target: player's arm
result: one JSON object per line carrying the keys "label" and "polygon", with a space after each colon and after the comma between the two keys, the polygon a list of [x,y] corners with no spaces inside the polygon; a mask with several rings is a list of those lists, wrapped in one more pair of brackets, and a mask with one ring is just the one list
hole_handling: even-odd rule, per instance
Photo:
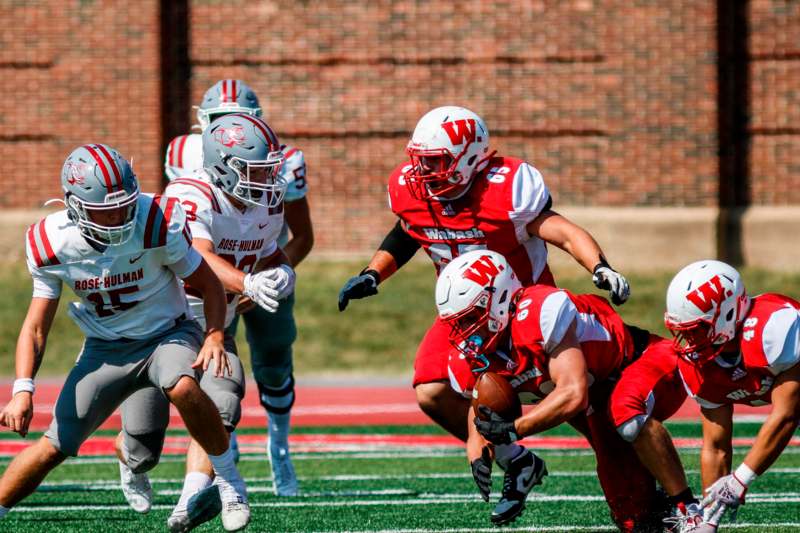
{"label": "player's arm", "polygon": [[339,293],[339,310],[343,311],[351,299],[359,299],[377,294],[377,285],[389,277],[411,259],[421,245],[403,229],[401,222],[399,220],[386,236],[366,268],[360,274],[349,279]]}
{"label": "player's arm", "polygon": [[703,443],[701,451],[701,476],[703,488],[708,487],[718,479],[728,474],[731,468],[732,450],[733,404],[729,404],[714,408],[701,407],[701,415],[703,431]]}
{"label": "player's arm", "polygon": [[772,409],[757,436],[753,446],[744,459],[743,464],[757,475],[761,475],[771,466],[788,444],[800,422],[800,363],[781,373],[777,378],[772,390]]}
{"label": "player's arm", "polygon": [[244,287],[244,279],[246,274],[227,261],[216,254],[213,242],[204,238],[193,237],[192,246],[197,250],[222,284],[224,290],[231,293],[242,294]]}
{"label": "player's arm", "polygon": [[578,341],[575,322],[573,322],[560,343],[551,353],[548,364],[548,369],[555,388],[533,410],[514,421],[515,433],[520,437],[536,434],[565,422],[584,411],[588,406],[588,382],[586,361]]}
{"label": "player's arm", "polygon": [[12,398],[0,414],[0,424],[9,428],[24,437],[27,433],[29,425],[33,415],[33,403],[32,398],[34,390],[33,380],[37,373],[44,355],[47,338],[58,307],[59,298],[52,299],[39,297],[33,297],[30,304],[26,317],[19,334],[16,349],[16,379],[13,387]]}
{"label": "player's arm", "polygon": [[312,248],[314,243],[314,235],[308,202],[306,197],[301,198],[284,204],[284,213],[286,222],[291,232],[291,238],[283,249],[291,265],[295,267],[308,255]]}
{"label": "player's arm", "polygon": [[628,281],[609,265],[598,243],[586,230],[554,211],[547,209],[538,216],[526,226],[529,235],[538,237],[545,241],[558,247],[571,255],[580,265],[593,274],[593,281],[598,288],[610,290],[613,302],[618,305],[625,302],[628,298],[630,293]]}
{"label": "player's arm", "polygon": [[232,376],[232,372],[224,346],[224,325],[227,305],[223,285],[210,266],[205,260],[201,259],[198,266],[187,276],[183,277],[184,281],[194,289],[199,292],[203,301],[203,311],[206,323],[205,341],[198,354],[197,358],[192,366],[196,368],[202,367],[204,371],[208,369],[209,363],[213,360],[215,364],[215,372],[218,377],[226,372]]}

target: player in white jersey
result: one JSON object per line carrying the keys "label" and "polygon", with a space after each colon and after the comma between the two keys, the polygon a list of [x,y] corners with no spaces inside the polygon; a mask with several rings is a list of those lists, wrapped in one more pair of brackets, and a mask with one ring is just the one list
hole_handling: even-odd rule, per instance
{"label": "player in white jersey", "polygon": [[[16,355],[17,377],[10,402],[0,414],[0,423],[25,436],[33,413],[34,380],[65,282],[81,300],[70,307],[70,314],[86,335],[83,350],[67,378],[55,406],[53,421],[44,436],[13,459],[0,480],[0,517],[34,490],[49,472],[68,456],[76,456],[81,445],[130,394],[145,387],[154,387],[177,407],[190,433],[210,455],[226,504],[223,522],[226,530],[240,530],[250,521],[245,485],[235,466],[219,413],[210,399],[198,386],[199,374],[208,369],[220,375],[230,370],[223,345],[224,293],[219,280],[191,244],[192,236],[185,224],[184,212],[177,199],[139,194],[138,182],[128,162],[114,149],[102,144],[91,144],[74,149],[63,166],[61,178],[66,209],[48,216],[27,231],[27,260],[33,280],[33,298],[18,339]],[[188,306],[177,278],[183,278],[205,296],[206,333],[187,315]]]}
{"label": "player in white jersey", "polygon": [[[246,325],[246,337],[249,344],[254,377],[259,389],[259,398],[269,417],[269,454],[276,494],[283,496],[296,495],[298,490],[296,476],[290,459],[288,439],[291,409],[295,399],[292,356],[292,348],[297,332],[293,314],[294,293],[281,301],[278,310],[272,313],[260,307],[247,307],[245,298],[239,310]],[[303,151],[283,144],[284,162],[280,170],[282,179],[287,185],[285,200],[285,222],[278,243],[295,267],[305,258],[312,248],[314,237],[307,198],[306,168]],[[257,97],[247,84],[239,80],[225,79],[219,81],[206,92],[197,112],[198,128],[205,130],[211,121],[227,113],[244,113],[254,116],[261,116],[261,108]],[[201,134],[190,134],[177,137],[169,144],[165,162],[165,174],[171,180],[203,167]],[[238,323],[238,316],[228,330],[234,336]],[[235,432],[232,436],[232,447],[235,442]]]}
{"label": "player in white jersey", "polygon": [[[245,295],[266,311],[274,312],[281,301],[293,291],[294,272],[277,244],[283,221],[283,199],[286,187],[278,172],[283,158],[277,138],[267,124],[259,118],[241,114],[230,114],[216,120],[203,134],[205,168],[171,181],[164,194],[179,200],[186,211],[188,224],[193,233],[193,246],[206,260],[222,281],[228,294],[225,326],[232,322],[240,295]],[[219,512],[220,501],[217,488],[212,486],[213,470],[206,455],[196,442],[191,442],[187,458],[187,473],[181,497],[167,523],[171,531],[187,531],[212,518]],[[232,376],[203,378],[201,385],[218,407],[227,430],[232,432],[240,417],[240,402],[244,392],[244,379],[233,336],[227,335],[228,358],[236,363]],[[137,426],[149,434],[159,433],[155,448],[149,451],[151,456],[158,456],[167,424],[159,425],[166,417],[141,416],[150,405],[163,412],[169,407],[150,390],[145,390],[126,400],[123,412],[123,423],[138,417]],[[185,287],[194,316],[202,317],[203,300],[190,285]],[[135,493],[135,483],[129,483],[128,493]],[[150,495],[140,491],[137,496],[148,499]],[[142,479],[138,485],[149,487]],[[127,483],[123,474],[123,491]]]}

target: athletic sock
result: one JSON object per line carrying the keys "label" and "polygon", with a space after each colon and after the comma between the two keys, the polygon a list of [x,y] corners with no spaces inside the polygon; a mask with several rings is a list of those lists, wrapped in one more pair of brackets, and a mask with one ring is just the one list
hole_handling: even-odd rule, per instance
{"label": "athletic sock", "polygon": [[215,474],[225,481],[230,482],[240,480],[240,475],[235,465],[233,452],[229,447],[226,451],[219,455],[213,455],[209,454],[209,458],[213,466]]}
{"label": "athletic sock", "polygon": [[693,495],[691,488],[687,488],[677,495],[668,497],[669,504],[674,507],[679,503],[683,503],[685,505],[693,504],[694,503],[698,503],[698,501]]}
{"label": "athletic sock", "polygon": [[190,472],[186,474],[181,495],[178,502],[177,507],[184,507],[188,504],[188,500],[196,493],[204,489],[212,484],[212,478],[203,472]]}
{"label": "athletic sock", "polygon": [[268,428],[271,446],[278,446],[282,448],[288,447],[288,439],[291,413],[288,412],[283,414],[269,413]]}
{"label": "athletic sock", "polygon": [[495,445],[495,462],[504,470],[506,470],[511,461],[515,459],[527,450],[522,446],[513,442],[512,444],[500,445]]}

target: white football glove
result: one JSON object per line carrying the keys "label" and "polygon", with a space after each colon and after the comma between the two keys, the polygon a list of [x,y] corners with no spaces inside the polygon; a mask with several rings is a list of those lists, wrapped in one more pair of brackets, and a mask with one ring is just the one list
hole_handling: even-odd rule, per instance
{"label": "white football glove", "polygon": [[739,506],[744,503],[747,486],[743,483],[732,473],[719,479],[708,488],[705,492],[706,496],[702,501],[700,505],[704,512],[705,521],[713,524],[717,526],[726,512],[730,511],[730,520],[735,521]]}
{"label": "white football glove", "polygon": [[288,264],[280,264],[278,267],[270,268],[263,271],[270,283],[272,289],[278,292],[278,300],[281,300],[289,296],[294,290],[296,276],[294,271]]}
{"label": "white football glove", "polygon": [[610,291],[612,302],[616,305],[621,305],[630,297],[630,289],[629,284],[625,277],[610,267],[607,263],[601,262],[594,267],[592,280],[596,287]]}
{"label": "white football glove", "polygon": [[273,287],[274,283],[272,279],[270,279],[267,271],[263,271],[255,274],[246,274],[243,282],[244,288],[242,294],[248,297],[260,307],[269,312],[274,313],[277,311],[279,303],[279,292]]}

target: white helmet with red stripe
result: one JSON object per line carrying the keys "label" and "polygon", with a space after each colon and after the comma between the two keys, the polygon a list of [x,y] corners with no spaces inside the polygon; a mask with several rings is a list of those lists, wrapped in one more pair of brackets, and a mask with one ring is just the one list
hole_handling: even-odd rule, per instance
{"label": "white helmet with red stripe", "polygon": [[468,358],[479,358],[495,349],[497,341],[510,322],[514,296],[523,286],[502,254],[487,250],[475,250],[459,256],[450,261],[442,271],[437,281],[435,293],[439,317],[451,327],[450,342]]}
{"label": "white helmet with red stripe", "polygon": [[165,161],[165,173],[170,181],[191,173],[196,170],[203,168],[202,147],[202,136],[198,134],[188,134],[175,137],[168,145]]}
{"label": "white helmet with red stripe", "polygon": [[118,151],[104,144],[87,144],[76,149],[68,156],[62,168],[61,181],[69,218],[77,225],[80,232],[85,238],[103,246],[122,244],[132,237],[135,227],[136,208],[139,189],[137,179],[128,161],[121,156]]}
{"label": "white helmet with red stripe", "polygon": [[287,188],[287,183],[281,175],[280,170],[284,157],[277,136],[265,122],[259,118],[243,114],[229,114],[217,119],[203,133],[203,166],[213,179],[215,185],[223,189],[226,193],[251,206],[261,205],[271,208],[278,207],[282,201]]}
{"label": "white helmet with red stripe", "polygon": [[434,109],[423,116],[418,122],[406,149],[411,159],[411,170],[405,174],[405,179],[410,193],[416,198],[425,200],[436,199],[454,199],[464,194],[476,173],[484,169],[494,153],[489,153],[489,131],[480,116],[468,109],[456,106],[445,106]]}
{"label": "white helmet with red stripe", "polygon": [[261,110],[257,96],[249,86],[240,80],[230,79],[224,79],[219,81],[207,90],[200,105],[197,109],[197,117],[201,130],[204,131],[216,118],[231,113],[240,113],[261,117]]}
{"label": "white helmet with red stripe", "polygon": [[674,336],[676,348],[684,359],[694,363],[701,364],[711,360],[722,351],[725,344],[733,339],[748,310],[750,301],[746,293],[743,281],[738,271],[728,264],[714,260],[704,260],[690,264],[677,273],[668,287],[666,302],[665,324]]}

